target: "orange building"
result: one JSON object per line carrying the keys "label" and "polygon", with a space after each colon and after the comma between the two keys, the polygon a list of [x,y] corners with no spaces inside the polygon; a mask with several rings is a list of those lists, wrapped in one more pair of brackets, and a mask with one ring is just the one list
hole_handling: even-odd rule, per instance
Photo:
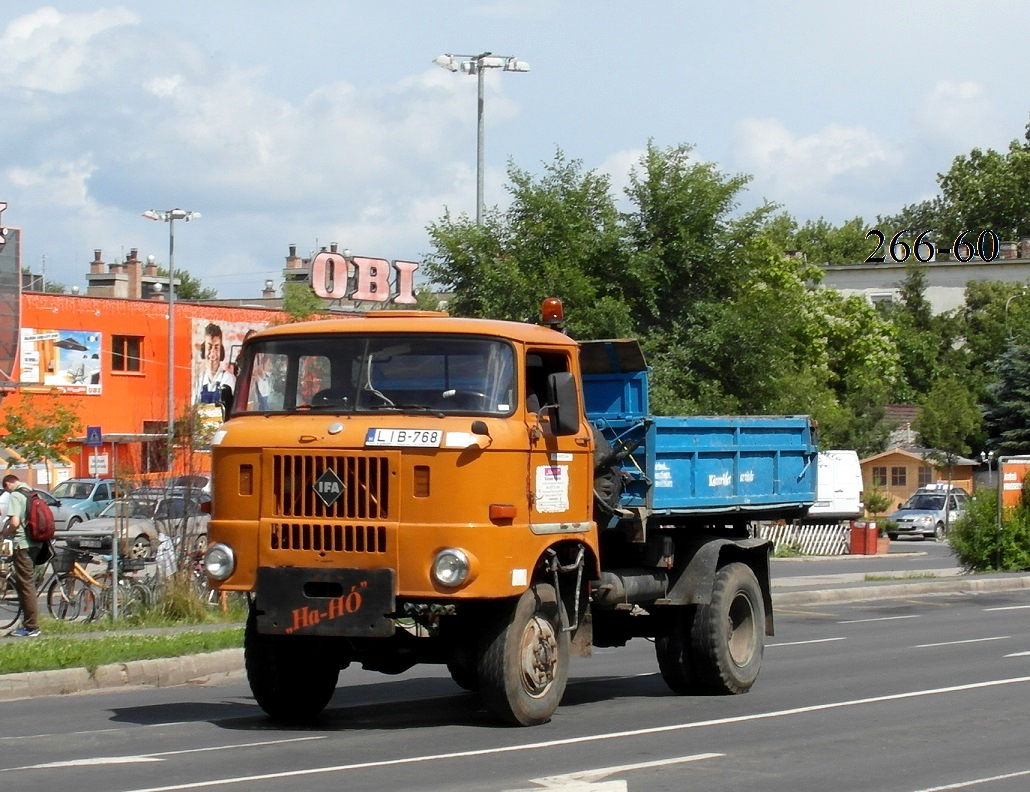
{"label": "orange building", "polygon": [[[17,345],[12,373],[0,411],[15,407],[23,393],[52,393],[76,410],[87,428],[68,454],[78,476],[94,474],[106,477],[167,470],[169,307],[159,292],[150,299],[138,299],[25,292],[21,295]],[[174,386],[175,416],[180,416],[193,404],[225,402],[235,386],[234,363],[247,332],[285,321],[287,315],[275,309],[219,306],[176,301],[174,311]]]}

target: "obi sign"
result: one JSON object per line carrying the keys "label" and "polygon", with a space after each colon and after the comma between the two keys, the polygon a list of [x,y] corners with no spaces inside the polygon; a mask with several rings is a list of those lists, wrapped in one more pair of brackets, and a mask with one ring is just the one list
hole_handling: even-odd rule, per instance
{"label": "obi sign", "polygon": [[[419,266],[416,262],[400,261],[389,262],[385,259],[348,256],[333,252],[322,251],[311,260],[310,281],[314,292],[320,297],[333,300],[346,299],[357,301],[388,302],[404,305],[416,305],[413,285],[415,272]],[[391,271],[395,273],[393,289],[390,280]]]}

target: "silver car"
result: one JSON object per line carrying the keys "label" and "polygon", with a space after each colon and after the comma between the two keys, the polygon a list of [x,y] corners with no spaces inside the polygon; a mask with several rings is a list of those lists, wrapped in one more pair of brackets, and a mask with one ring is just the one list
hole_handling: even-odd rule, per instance
{"label": "silver car", "polygon": [[888,536],[893,540],[901,536],[915,536],[943,541],[947,528],[953,525],[965,515],[969,496],[964,489],[944,484],[937,484],[920,488],[896,511],[888,517]]}
{"label": "silver car", "polygon": [[[207,527],[211,516],[204,509],[201,498],[189,496],[175,490],[146,489],[133,491],[128,497],[113,501],[95,518],[82,524],[81,529],[103,532],[117,531],[119,538],[119,554],[125,557],[147,559],[154,558],[160,532],[172,537],[184,536],[191,546],[202,549],[206,545]],[[110,534],[93,537],[68,536],[65,541],[70,548],[98,553],[110,553],[111,547]]]}

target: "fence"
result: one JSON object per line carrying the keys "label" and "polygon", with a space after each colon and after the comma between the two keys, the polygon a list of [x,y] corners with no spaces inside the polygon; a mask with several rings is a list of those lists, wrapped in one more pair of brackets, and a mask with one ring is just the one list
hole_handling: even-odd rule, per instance
{"label": "fence", "polygon": [[844,555],[850,553],[850,525],[846,520],[826,523],[784,524],[759,524],[755,535],[772,541],[776,551],[782,546],[790,547],[803,555]]}

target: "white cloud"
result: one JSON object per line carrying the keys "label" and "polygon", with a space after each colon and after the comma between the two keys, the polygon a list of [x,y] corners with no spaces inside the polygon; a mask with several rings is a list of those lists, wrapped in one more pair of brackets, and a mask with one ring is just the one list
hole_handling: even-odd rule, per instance
{"label": "white cloud", "polygon": [[955,152],[964,152],[974,147],[1004,147],[1013,136],[1012,130],[1007,129],[1000,115],[982,84],[971,80],[938,80],[920,102],[914,122],[920,136]]}
{"label": "white cloud", "polygon": [[78,90],[104,70],[109,49],[98,45],[97,40],[116,28],[137,24],[139,20],[136,14],[123,8],[102,9],[92,13],[76,14],[63,14],[52,7],[44,7],[10,21],[0,36],[0,78],[7,86],[61,94]]}
{"label": "white cloud", "polygon": [[737,124],[736,163],[754,178],[750,191],[804,216],[809,207],[825,206],[824,214],[832,214],[831,208],[854,214],[860,213],[860,205],[856,200],[854,209],[847,208],[849,201],[840,199],[851,190],[867,189],[886,179],[902,159],[902,153],[896,145],[876,135],[864,127],[830,123],[814,133],[798,137],[778,120],[748,118]]}

